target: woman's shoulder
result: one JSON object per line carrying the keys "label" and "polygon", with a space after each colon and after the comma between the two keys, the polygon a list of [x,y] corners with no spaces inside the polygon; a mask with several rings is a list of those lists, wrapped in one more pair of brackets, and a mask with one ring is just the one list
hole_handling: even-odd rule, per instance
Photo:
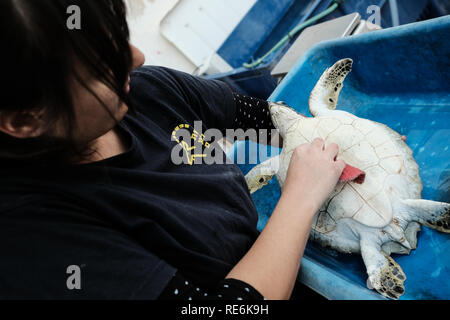
{"label": "woman's shoulder", "polygon": [[[190,75],[184,72],[161,66],[155,66],[149,65],[138,68],[131,72],[131,88],[136,87],[136,85],[141,86],[151,87],[154,89],[166,88],[178,89],[183,82],[187,81]],[[129,93],[133,95],[133,90]]]}

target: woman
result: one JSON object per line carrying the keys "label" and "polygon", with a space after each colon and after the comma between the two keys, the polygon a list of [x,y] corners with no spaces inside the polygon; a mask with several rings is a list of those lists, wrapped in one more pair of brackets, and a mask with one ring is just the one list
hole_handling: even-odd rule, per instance
{"label": "woman", "polygon": [[[2,75],[7,81],[1,91],[0,116],[1,161],[0,204],[0,270],[0,294],[3,298],[132,299],[288,299],[291,295],[314,215],[335,186],[345,164],[336,160],[338,145],[324,146],[324,141],[317,139],[311,144],[298,147],[294,152],[281,198],[263,232],[259,234],[256,229],[257,213],[241,171],[234,164],[174,163],[170,157],[180,141],[172,137],[176,127],[191,130],[196,121],[201,121],[202,130],[212,129],[253,128],[258,124],[267,129],[273,128],[267,111],[267,102],[238,95],[221,82],[206,80],[162,67],[145,67],[143,54],[128,42],[129,37],[123,0],[57,0],[53,1],[5,0],[0,3],[3,48]],[[67,7],[77,4],[81,13],[81,29],[67,29]],[[189,130],[195,140],[199,134]]]}

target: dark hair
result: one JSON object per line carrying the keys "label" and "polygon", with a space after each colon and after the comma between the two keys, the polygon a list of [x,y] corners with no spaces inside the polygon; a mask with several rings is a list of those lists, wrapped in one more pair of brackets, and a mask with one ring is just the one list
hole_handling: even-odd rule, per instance
{"label": "dark hair", "polygon": [[[93,93],[81,79],[79,71],[75,70],[74,61],[79,61],[92,75],[110,88],[124,102],[130,106],[125,86],[132,65],[132,55],[129,43],[129,32],[126,20],[126,7],[122,0],[0,0],[1,41],[2,45],[1,76],[6,80],[6,86],[0,89],[0,112],[23,112],[29,110],[45,108],[45,119],[49,131],[58,119],[63,119],[67,125],[68,139],[56,139],[45,134],[38,138],[24,139],[17,139],[0,132],[0,160],[19,160],[28,162],[37,160],[54,161],[64,161],[76,155],[81,156],[87,146],[78,146],[73,140],[74,112],[69,80],[74,77],[88,90]],[[73,5],[79,6],[81,14],[81,28],[72,30],[66,25],[70,15],[68,8]]]}

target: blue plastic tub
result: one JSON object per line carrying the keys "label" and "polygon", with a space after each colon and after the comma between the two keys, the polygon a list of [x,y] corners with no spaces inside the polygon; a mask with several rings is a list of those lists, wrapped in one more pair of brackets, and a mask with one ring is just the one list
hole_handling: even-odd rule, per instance
{"label": "blue plastic tub", "polygon": [[[338,109],[349,111],[360,117],[384,123],[407,137],[407,143],[412,148],[414,156],[420,167],[420,174],[424,186],[422,198],[450,202],[450,16],[439,18],[335,41],[330,41],[317,45],[302,58],[270,97],[272,101],[283,101],[308,116],[308,99],[311,91],[325,69],[340,59],[348,57],[354,59],[354,68],[345,83],[338,105]],[[329,299],[383,299],[374,291],[366,288],[367,277],[362,258],[358,255],[344,255],[310,242],[307,247],[299,277],[305,284]],[[450,235],[441,233],[423,226],[418,236],[418,248],[409,255],[392,255],[408,276],[405,283],[406,293],[400,299],[450,299]],[[269,185],[254,194],[254,200],[259,213],[259,230],[264,227],[280,196],[280,188],[274,178]],[[245,142],[235,144],[234,152],[241,152],[252,145]],[[255,165],[248,162],[240,168],[245,173]],[[259,151],[247,150],[246,156],[254,155]],[[273,155],[279,153],[279,149],[268,149]],[[267,158],[265,151],[261,159],[257,159],[258,163]]]}
{"label": "blue plastic tub", "polygon": [[[205,78],[218,79],[228,83],[241,93],[264,99],[268,98],[277,85],[277,80],[270,75],[271,70],[282,57],[296,38],[296,36],[280,50],[267,57],[261,65],[252,69],[242,68],[243,63],[259,58],[267,52],[292,29],[314,16],[324,11],[332,4],[333,0],[258,0],[217,52],[234,70],[230,72],[210,75]],[[450,12],[450,6],[443,0],[397,0],[400,25],[440,16]],[[381,10],[381,27],[386,28],[392,27],[391,15],[388,0],[345,0],[334,12],[322,19],[318,23],[334,19],[357,11],[363,19],[367,19],[374,13],[368,10],[368,6],[377,5]]]}

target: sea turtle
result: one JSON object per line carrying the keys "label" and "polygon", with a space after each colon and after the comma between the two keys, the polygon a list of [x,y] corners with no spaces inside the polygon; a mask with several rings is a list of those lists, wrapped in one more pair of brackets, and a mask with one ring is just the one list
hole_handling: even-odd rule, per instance
{"label": "sea turtle", "polygon": [[417,244],[417,234],[422,224],[442,232],[450,233],[450,204],[421,199],[422,183],[419,174],[419,168],[413,157],[412,152],[400,134],[382,124],[358,117],[348,112],[336,110],[336,105],[346,77],[351,71],[353,60],[344,58],[325,71],[312,92],[309,103],[312,118],[303,116],[287,106],[280,103],[270,103],[270,111],[273,122],[285,142],[281,154],[266,161],[252,169],[245,177],[251,193],[266,185],[275,173],[282,189],[293,150],[299,145],[312,142],[317,137],[324,139],[326,144],[335,143],[340,147],[338,158],[366,173],[364,182],[339,182],[330,196],[316,215],[310,236],[321,244],[345,253],[360,253],[367,269],[369,288],[373,288],[386,297],[397,299],[405,292],[403,284],[406,277],[400,266],[390,257],[391,253],[409,254],[411,249],[415,249]]}

